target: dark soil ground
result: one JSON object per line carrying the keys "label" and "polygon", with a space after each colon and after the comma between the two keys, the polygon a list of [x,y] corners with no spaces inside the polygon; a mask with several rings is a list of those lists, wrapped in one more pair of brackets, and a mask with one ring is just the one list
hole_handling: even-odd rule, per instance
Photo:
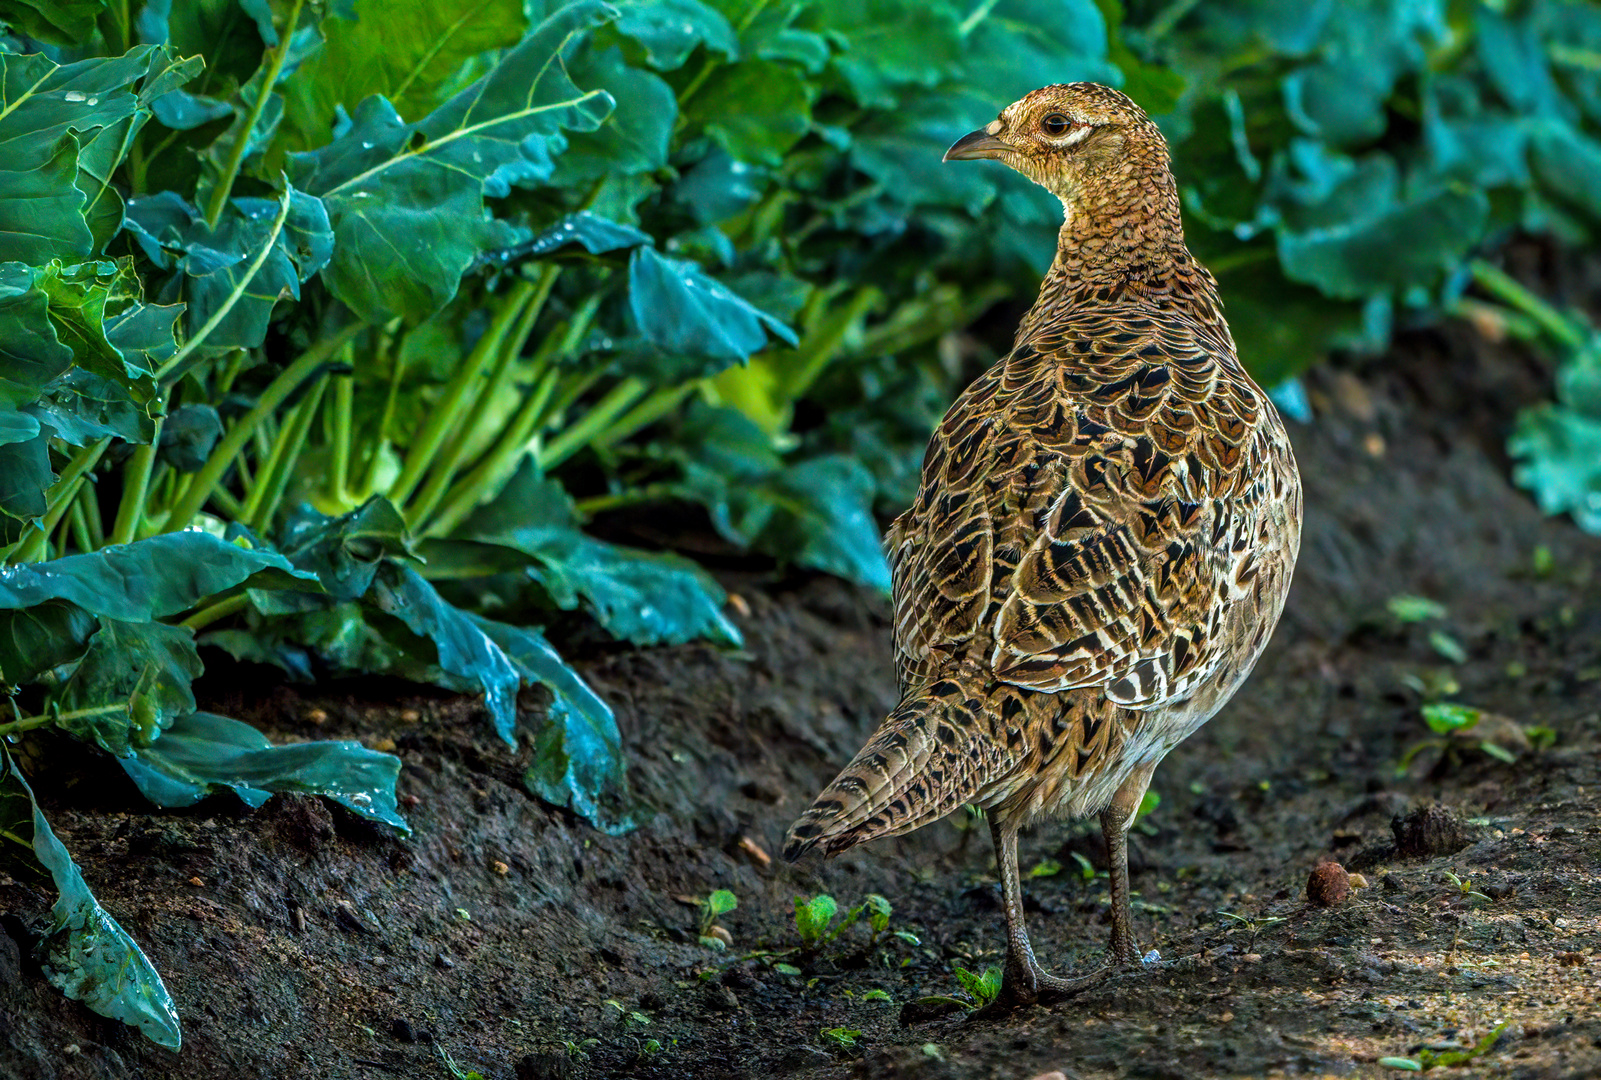
{"label": "dark soil ground", "polygon": [[[885,605],[829,579],[729,580],[748,651],[734,655],[699,646],[591,655],[583,671],[618,711],[644,825],[610,837],[523,794],[520,759],[495,740],[477,703],[389,683],[297,690],[239,670],[207,677],[208,705],[255,722],[278,739],[349,736],[398,752],[405,762],[399,789],[415,833],[403,841],[311,798],[276,798],[255,814],[219,797],[188,813],[151,814],[112,772],[78,784],[40,775],[41,799],[99,897],[149,953],[180,1007],[186,1046],[175,1056],[57,996],[27,958],[49,898],[0,879],[0,1076],[34,1078],[311,1078],[806,1077],[1029,1078],[1388,1075],[1382,1060],[1471,1047],[1499,1028],[1500,1040],[1450,1076],[1601,1077],[1601,765],[1601,543],[1539,513],[1510,483],[1502,443],[1515,408],[1548,393],[1549,373],[1530,357],[1459,324],[1406,336],[1389,357],[1308,377],[1317,421],[1291,427],[1307,487],[1307,530],[1288,613],[1257,673],[1220,716],[1171,755],[1154,780],[1162,801],[1134,837],[1140,944],[1188,962],[1122,977],[1065,1005],[977,1023],[950,1018],[902,1026],[902,1006],[923,995],[957,993],[953,966],[979,970],[1001,959],[1001,925],[988,831],[956,820],[795,868],[775,858],[785,829],[893,703]],[[1107,940],[1107,885],[1074,857],[1100,858],[1091,830],[1067,822],[1026,836],[1023,852],[1035,948],[1059,971],[1094,967]],[[1396,762],[1430,735],[1419,714],[1426,693],[1485,708],[1487,733],[1516,745],[1519,725],[1549,728],[1555,743],[1503,763],[1467,739],[1422,749],[1405,774]],[[849,906],[880,893],[917,945],[855,927],[815,954],[794,953],[793,899],[822,891]],[[1308,906],[1308,874],[1332,857],[1367,880],[1335,908]],[[722,954],[699,944],[696,899],[720,887],[738,895]],[[1448,609],[1443,620],[1403,626],[1385,608],[1397,594],[1427,595]],[[1455,826],[1396,835],[1392,819],[1438,804]],[[1455,664],[1429,643],[1442,630],[1466,650]]]}

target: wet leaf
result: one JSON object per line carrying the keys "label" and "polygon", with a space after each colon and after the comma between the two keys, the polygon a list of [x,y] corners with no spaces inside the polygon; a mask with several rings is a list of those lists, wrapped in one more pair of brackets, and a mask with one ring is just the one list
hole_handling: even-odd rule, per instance
{"label": "wet leaf", "polygon": [[536,796],[556,806],[569,806],[607,832],[619,833],[632,827],[632,821],[614,807],[624,798],[623,777],[624,763],[619,734],[612,711],[535,629],[515,627],[474,615],[471,620],[505,653],[523,680],[545,686],[553,694],[545,725],[535,735],[534,759],[523,781]]}
{"label": "wet leaf", "polygon": [[190,683],[204,670],[190,629],[156,622],[134,623],[105,618],[89,640],[87,651],[51,701],[52,710],[60,710],[56,726],[83,741],[95,743],[115,757],[126,757],[134,746],[147,746],[178,718],[193,712],[196,706]]}
{"label": "wet leaf", "polygon": [[125,770],[148,800],[162,807],[188,807],[216,790],[231,789],[249,806],[260,807],[273,793],[292,792],[325,796],[359,815],[409,832],[409,826],[398,812],[394,787],[400,766],[398,757],[368,749],[353,741],[317,741],[276,746],[249,724],[199,711],[177,719],[155,743],[119,760]]}
{"label": "wet leaf", "polygon": [[615,28],[617,32],[634,40],[644,50],[647,63],[658,70],[667,71],[680,67],[697,46],[704,45],[708,52],[729,60],[738,56],[738,45],[728,19],[720,12],[699,0],[616,0],[615,5],[619,13]]}
{"label": "wet leaf", "polygon": [[296,185],[324,199],[336,237],[335,256],[323,276],[333,294],[370,322],[382,322],[396,315],[419,319],[443,306],[456,292],[463,274],[483,250],[506,246],[515,236],[509,226],[484,216],[484,195],[504,196],[512,186],[548,179],[556,156],[564,148],[563,129],[594,130],[611,111],[612,99],[602,90],[581,91],[554,57],[577,36],[610,18],[610,10],[599,0],[579,0],[556,11],[482,77],[415,125],[404,121],[387,98],[375,94],[357,106],[347,130],[323,149],[289,155],[289,173]]}
{"label": "wet leaf", "polygon": [[650,247],[638,247],[634,252],[629,265],[629,300],[631,312],[645,337],[663,353],[741,361],[766,346],[768,332],[793,346],[799,342],[792,330],[705,274],[696,263],[662,256]]}
{"label": "wet leaf", "polygon": [[738,629],[722,614],[726,593],[704,570],[683,557],[628,548],[593,538],[579,531],[570,500],[557,483],[540,478],[526,466],[506,487],[499,498],[476,513],[458,531],[459,536],[519,551],[532,559],[530,574],[563,610],[586,609],[614,636],[638,645],[677,644],[701,638],[735,646],[743,643]]}
{"label": "wet leaf", "polygon": [[40,963],[46,979],[68,997],[81,1002],[95,1012],[133,1026],[158,1045],[176,1052],[181,1044],[180,1023],[174,1003],[150,961],[112,915],[96,900],[75,863],[49,826],[9,753],[0,749],[0,832],[8,861],[24,861],[42,868],[52,877],[58,896],[51,910],[51,923],[41,942]]}

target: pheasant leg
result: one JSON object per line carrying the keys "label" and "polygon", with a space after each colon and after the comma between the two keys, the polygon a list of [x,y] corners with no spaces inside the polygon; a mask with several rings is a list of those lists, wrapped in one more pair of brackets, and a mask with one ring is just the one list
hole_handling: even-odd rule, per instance
{"label": "pheasant leg", "polygon": [[975,1014],[975,1018],[985,1018],[1004,1013],[1018,1007],[1064,1000],[1098,984],[1115,970],[1108,966],[1084,976],[1069,979],[1051,975],[1042,969],[1036,960],[1026,930],[1017,857],[1017,827],[1013,824],[1003,824],[991,817],[991,827],[1002,884],[1003,904],[1007,927],[1007,952],[1001,989],[995,1001]]}
{"label": "pheasant leg", "polygon": [[1155,766],[1153,762],[1137,767],[1115,793],[1111,802],[1101,813],[1100,822],[1108,852],[1112,929],[1109,949],[1115,964],[1129,965],[1138,962],[1141,956],[1133,935],[1130,901],[1127,834],[1146,792]]}

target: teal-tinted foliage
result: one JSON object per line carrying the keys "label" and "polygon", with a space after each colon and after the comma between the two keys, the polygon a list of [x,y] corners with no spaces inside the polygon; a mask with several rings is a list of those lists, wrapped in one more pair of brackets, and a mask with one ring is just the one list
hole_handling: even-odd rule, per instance
{"label": "teal-tinted foliage", "polygon": [[[0,678],[11,704],[0,738],[48,728],[116,758],[157,805],[183,805],[223,786],[252,803],[275,791],[319,792],[394,826],[396,760],[344,742],[273,748],[245,725],[198,712],[191,689],[209,646],[304,677],[382,671],[479,694],[500,737],[533,739],[528,790],[611,829],[628,824],[616,721],[538,628],[581,616],[628,643],[741,642],[717,584],[691,560],[608,542],[586,530],[597,514],[696,506],[725,544],[887,588],[877,520],[908,500],[923,442],[976,348],[958,333],[1000,299],[1026,297],[1051,257],[1060,208],[1006,169],[940,165],[945,146],[1036,85],[1082,78],[1122,84],[1161,121],[1174,143],[1193,246],[1219,275],[1244,358],[1267,383],[1291,374],[1332,343],[1376,345],[1395,323],[1464,304],[1464,255],[1515,225],[1586,237],[1601,209],[1601,14],[1581,2],[1131,3],[1078,0],[75,0],[0,6],[0,541]],[[1558,407],[1526,417],[1514,446],[1543,505],[1596,522],[1594,351],[1574,341]],[[49,872],[86,925],[105,915],[31,824],[5,851]],[[62,976],[92,1006],[160,1031],[107,988]],[[537,684],[550,702],[533,724],[518,712],[518,691]]]}

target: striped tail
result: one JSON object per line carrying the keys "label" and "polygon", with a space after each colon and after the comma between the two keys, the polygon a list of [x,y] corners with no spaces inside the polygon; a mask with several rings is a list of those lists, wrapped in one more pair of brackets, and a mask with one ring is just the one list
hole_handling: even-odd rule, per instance
{"label": "striped tail", "polygon": [[815,846],[828,857],[870,840],[903,834],[939,819],[978,796],[985,787],[1003,776],[1012,764],[1013,754],[994,739],[995,720],[983,693],[959,678],[944,678],[907,697],[885,720],[873,737],[789,830],[783,857],[792,862]]}

